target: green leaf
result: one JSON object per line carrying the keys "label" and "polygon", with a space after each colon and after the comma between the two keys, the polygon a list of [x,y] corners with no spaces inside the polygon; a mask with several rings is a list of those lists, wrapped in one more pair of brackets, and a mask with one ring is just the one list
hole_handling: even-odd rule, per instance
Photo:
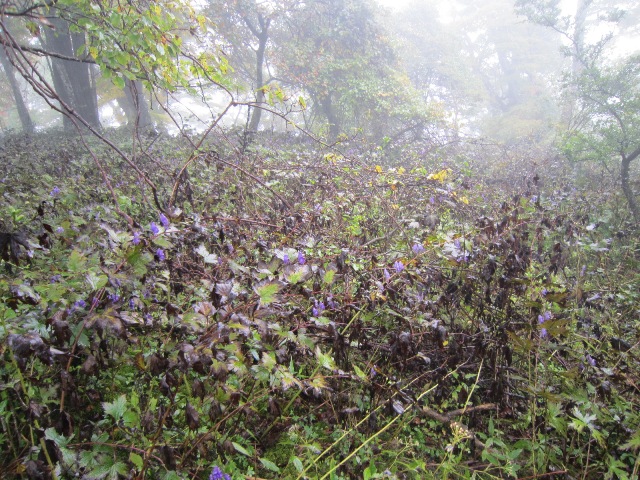
{"label": "green leaf", "polygon": [[621,450],[631,450],[636,451],[634,450],[640,449],[640,430],[637,430],[631,438],[619,448],[623,449]]}
{"label": "green leaf", "polygon": [[96,275],[94,272],[90,271],[85,278],[88,284],[93,291],[97,290],[103,287],[107,284],[108,280],[107,275]]}
{"label": "green leaf", "polygon": [[363,474],[363,478],[364,480],[368,480],[372,478],[377,472],[377,470],[374,464],[372,463],[364,470]]}
{"label": "green leaf", "polygon": [[207,264],[217,264],[218,260],[218,259],[217,255],[210,253],[204,245],[200,245],[199,247],[195,249],[195,252],[199,254],[203,259],[206,265]]}
{"label": "green leaf", "polygon": [[269,460],[265,458],[259,458],[260,461],[265,468],[274,472],[279,473],[280,469],[276,464]]}
{"label": "green leaf", "polygon": [[123,422],[125,426],[131,428],[135,428],[139,427],[140,421],[139,422],[139,417],[137,413],[129,410],[125,412],[122,418],[123,418]]}
{"label": "green leaf", "polygon": [[292,456],[291,459],[292,462],[294,466],[299,473],[301,473],[304,471],[304,467],[301,460],[296,456]]}
{"label": "green leaf", "polygon": [[300,282],[302,280],[303,274],[301,271],[297,271],[291,274],[290,274],[287,280],[292,284],[296,284]]}
{"label": "green leaf", "polygon": [[73,250],[68,259],[67,264],[68,270],[72,272],[79,272],[84,269],[86,263],[86,259],[78,250]]}
{"label": "green leaf", "polygon": [[120,89],[124,89],[125,85],[125,80],[120,76],[113,76],[112,79],[113,84]]}
{"label": "green leaf", "polygon": [[330,354],[323,354],[318,346],[316,348],[315,353],[319,363],[322,367],[332,371],[338,370],[333,359]]}
{"label": "green leaf", "polygon": [[169,249],[173,247],[173,246],[170,241],[166,238],[161,236],[158,236],[153,239],[153,243],[158,246],[164,248]]}
{"label": "green leaf", "polygon": [[184,480],[174,471],[166,471],[160,478],[163,480]]}
{"label": "green leaf", "polygon": [[233,447],[238,451],[238,452],[250,457],[253,454],[249,452],[249,451],[239,444],[235,442],[232,442]]}
{"label": "green leaf", "polygon": [[131,452],[129,456],[129,461],[135,465],[139,472],[142,469],[143,465],[143,459],[140,455],[133,452]]}
{"label": "green leaf", "polygon": [[136,248],[127,256],[127,260],[129,264],[133,269],[134,273],[138,276],[142,276],[146,274],[147,270],[146,266],[151,262],[152,258],[150,254],[143,252],[140,248]]}
{"label": "green leaf", "polygon": [[262,352],[262,363],[267,370],[271,371],[277,364],[277,362],[275,358],[275,354],[272,352]]}
{"label": "green leaf", "polygon": [[66,446],[72,437],[67,438],[57,433],[56,429],[52,427],[45,430],[45,438],[52,441],[57,445],[61,447]]}
{"label": "green leaf", "polygon": [[360,379],[364,380],[368,380],[368,378],[366,374],[355,364],[353,364],[353,367],[356,374]]}
{"label": "green leaf", "polygon": [[119,397],[112,403],[106,402],[102,403],[105,414],[111,416],[114,420],[119,421],[123,416],[126,410],[126,406],[127,402],[126,397],[124,394]]}
{"label": "green leaf", "polygon": [[327,270],[324,275],[324,276],[323,280],[325,284],[330,285],[333,283],[334,278],[336,271],[334,270]]}
{"label": "green leaf", "polygon": [[269,283],[256,288],[256,292],[260,296],[260,300],[261,304],[268,304],[274,302],[276,299],[276,295],[279,291],[281,287],[279,283],[273,282],[275,283]]}

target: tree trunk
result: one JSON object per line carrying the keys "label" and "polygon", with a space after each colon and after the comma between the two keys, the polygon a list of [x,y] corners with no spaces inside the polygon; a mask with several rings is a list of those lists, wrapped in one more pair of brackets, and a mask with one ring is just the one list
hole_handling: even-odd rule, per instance
{"label": "tree trunk", "polygon": [[321,106],[324,112],[329,124],[329,137],[330,141],[335,141],[340,133],[340,128],[333,104],[330,92],[329,94],[325,96],[321,103]]}
{"label": "tree trunk", "polygon": [[[96,90],[92,79],[90,65],[82,62],[51,58],[52,75],[55,89],[61,101],[71,108],[70,114],[74,114],[80,117],[96,130],[101,128],[98,111]],[[54,52],[70,57],[74,57],[76,52],[85,42],[84,34],[71,34],[69,30],[69,24],[65,19],[54,17],[50,20],[55,29],[47,29],[45,37],[46,48]],[[65,114],[63,121],[65,131],[69,133],[75,132],[75,125]]]}
{"label": "tree trunk", "polygon": [[636,224],[640,223],[640,213],[633,189],[630,184],[629,171],[631,162],[639,156],[640,156],[640,147],[627,156],[622,152],[621,173],[621,179],[622,189],[628,203],[629,208]]}
{"label": "tree trunk", "polygon": [[568,89],[562,106],[560,124],[566,129],[571,128],[574,116],[574,112],[578,96],[578,90],[576,82],[584,69],[583,59],[586,24],[588,9],[593,0],[578,0],[575,13],[573,35],[573,50],[571,59],[572,63],[571,68],[571,77],[572,81]]}
{"label": "tree trunk", "polygon": [[[95,83],[92,73],[93,66],[89,64],[80,62],[67,62],[66,67],[68,70],[69,74],[76,107],[80,116],[94,128],[98,130],[101,128]],[[72,33],[71,36],[72,56],[87,42],[84,33]]]}
{"label": "tree trunk", "polygon": [[9,60],[4,49],[0,47],[0,62],[11,87],[14,99],[21,123],[23,132],[27,134],[32,134],[34,131],[34,126],[27,107],[20,91],[19,86],[14,74],[13,66]]}
{"label": "tree trunk", "polygon": [[153,123],[147,101],[144,95],[144,89],[140,81],[136,81],[126,80],[124,90],[126,97],[126,106],[124,106],[125,113],[131,126],[144,130],[150,129],[153,127]]}
{"label": "tree trunk", "polygon": [[[261,14],[258,18],[260,30],[255,29],[251,23],[245,19],[247,25],[258,40],[258,48],[256,51],[256,84],[257,88],[256,97],[256,104],[259,105],[263,103],[265,99],[265,94],[263,89],[264,85],[264,79],[263,72],[265,51],[268,39],[268,31],[270,23],[270,19],[265,19]],[[248,127],[249,134],[253,136],[258,130],[263,109],[254,107],[253,109]]]}

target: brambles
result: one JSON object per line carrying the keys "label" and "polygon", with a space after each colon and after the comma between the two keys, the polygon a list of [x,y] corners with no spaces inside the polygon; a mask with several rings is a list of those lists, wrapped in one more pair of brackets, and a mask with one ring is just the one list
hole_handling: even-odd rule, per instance
{"label": "brambles", "polygon": [[[489,192],[482,184],[494,174],[484,168],[462,174],[453,167],[411,164],[372,168],[359,150],[327,160],[324,152],[285,143],[259,147],[248,157],[217,148],[225,164],[214,159],[191,170],[192,200],[180,215],[160,214],[145,197],[146,190],[123,180],[116,193],[130,200],[121,204],[138,222],[131,230],[114,211],[98,178],[87,175],[84,185],[60,177],[56,202],[24,228],[29,239],[45,224],[64,227],[47,246],[35,251],[30,265],[14,262],[14,271],[0,278],[0,354],[1,461],[3,470],[31,478],[82,476],[89,478],[218,478],[250,476],[273,478],[371,478],[417,478],[530,476],[549,471],[623,476],[634,469],[638,426],[635,353],[637,280],[634,236],[615,235],[623,223],[608,210],[612,200],[596,191],[583,201],[558,175],[534,192]],[[51,180],[25,185],[18,176],[0,187],[23,212],[51,197]],[[156,142],[157,161],[170,172],[176,141]],[[26,179],[55,166],[34,158],[31,171],[20,164]],[[78,176],[93,168],[77,157]],[[242,173],[259,174],[269,189]]]}

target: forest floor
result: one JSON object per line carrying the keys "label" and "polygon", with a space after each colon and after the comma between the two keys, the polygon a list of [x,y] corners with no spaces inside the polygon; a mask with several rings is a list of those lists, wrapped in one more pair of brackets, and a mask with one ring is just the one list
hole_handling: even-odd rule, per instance
{"label": "forest floor", "polygon": [[[330,150],[292,137],[263,137],[243,154],[230,136],[211,139],[183,176],[177,174],[191,150],[173,138],[146,139],[135,164],[155,182],[160,205],[175,191],[175,208],[161,213],[141,175],[96,144],[92,158],[78,138],[45,135],[5,138],[0,185],[0,251],[4,265],[0,280],[0,468],[8,478],[161,478],[165,479],[248,478],[564,478],[637,478],[640,470],[639,240],[614,179],[593,167],[578,167],[526,145],[503,148],[492,146],[440,147],[417,142],[393,148],[345,142]],[[135,148],[129,140],[121,140],[123,150]]]}

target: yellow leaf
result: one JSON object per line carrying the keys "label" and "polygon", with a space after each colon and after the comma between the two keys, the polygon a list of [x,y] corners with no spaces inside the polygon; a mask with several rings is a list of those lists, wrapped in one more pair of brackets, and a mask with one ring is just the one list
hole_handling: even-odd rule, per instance
{"label": "yellow leaf", "polygon": [[440,171],[439,172],[430,174],[426,179],[439,181],[444,182],[451,172],[451,169],[444,169]]}
{"label": "yellow leaf", "polygon": [[382,174],[382,167],[380,165],[376,165],[375,167],[375,171],[380,174],[381,172]]}
{"label": "yellow leaf", "polygon": [[405,168],[401,166],[402,167],[399,167],[397,171],[398,171],[398,175],[399,173],[400,175],[404,173],[405,173],[406,169]]}
{"label": "yellow leaf", "polygon": [[468,205],[469,203],[469,201],[467,197],[462,195],[461,200],[463,203]]}
{"label": "yellow leaf", "polygon": [[393,204],[392,207],[392,209],[397,210],[399,209],[399,205],[397,204]]}
{"label": "yellow leaf", "polygon": [[139,370],[144,371],[146,370],[146,366],[144,358],[142,354],[143,353],[138,353],[135,357],[135,361],[136,365]]}

